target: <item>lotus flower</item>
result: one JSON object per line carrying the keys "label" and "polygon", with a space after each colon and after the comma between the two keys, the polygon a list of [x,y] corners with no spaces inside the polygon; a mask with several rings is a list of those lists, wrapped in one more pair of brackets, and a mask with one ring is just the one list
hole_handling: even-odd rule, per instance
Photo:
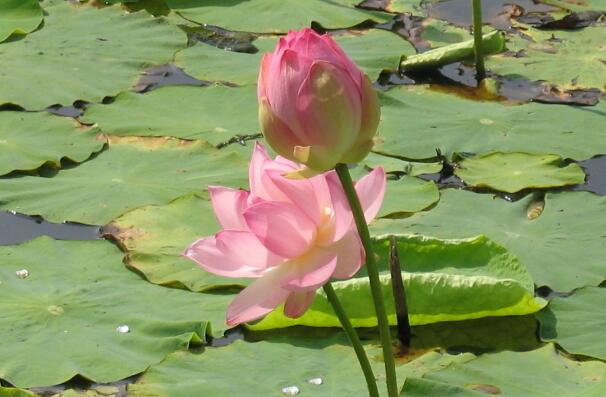
{"label": "lotus flower", "polygon": [[[334,171],[317,175],[308,179],[290,179],[282,175],[298,170],[301,166],[279,156],[273,161],[262,145],[256,144],[250,165],[249,175],[250,191],[214,186],[208,188],[216,216],[223,230],[215,235],[197,240],[183,254],[209,272],[222,276],[256,278],[251,285],[241,291],[229,306],[227,313],[227,324],[231,326],[261,318],[279,305],[284,304],[284,313],[290,317],[300,317],[313,302],[316,290],[332,278],[345,279],[352,277],[359,269],[364,261],[364,251],[360,242],[346,196]],[[385,173],[382,168],[376,168],[357,182],[355,186],[368,222],[375,217],[383,200],[386,184]]]}
{"label": "lotus flower", "polygon": [[338,163],[356,163],[364,159],[372,147],[380,116],[380,110],[377,95],[370,81],[347,56],[329,35],[318,35],[311,28],[298,31],[292,31],[285,37],[281,38],[274,52],[265,54],[262,60],[258,80],[259,119],[262,131],[268,143],[277,153],[286,158],[304,164],[315,173],[332,169]]}

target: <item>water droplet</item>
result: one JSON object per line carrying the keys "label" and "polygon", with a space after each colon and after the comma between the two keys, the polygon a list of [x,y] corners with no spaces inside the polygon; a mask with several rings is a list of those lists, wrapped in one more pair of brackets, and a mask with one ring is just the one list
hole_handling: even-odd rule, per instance
{"label": "water droplet", "polygon": [[17,270],[15,273],[18,278],[23,279],[27,278],[29,275],[29,271],[26,269],[19,269],[21,270]]}
{"label": "water droplet", "polygon": [[298,395],[300,393],[300,389],[296,386],[289,386],[288,387],[284,387],[281,391],[283,395],[290,396]]}
{"label": "water droplet", "polygon": [[312,378],[308,380],[309,385],[310,384],[317,385],[322,385],[323,383],[323,379],[320,377],[315,377],[317,378]]}
{"label": "water droplet", "polygon": [[130,329],[128,325],[121,325],[117,327],[116,330],[121,333],[129,333],[130,331]]}

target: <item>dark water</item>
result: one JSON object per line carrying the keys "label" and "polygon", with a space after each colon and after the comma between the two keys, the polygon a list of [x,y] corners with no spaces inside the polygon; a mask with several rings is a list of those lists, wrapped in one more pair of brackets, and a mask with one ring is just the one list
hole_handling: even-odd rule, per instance
{"label": "dark water", "polygon": [[587,176],[586,184],[575,186],[573,190],[588,191],[600,195],[606,195],[606,155],[600,155],[590,159],[579,162],[579,165],[584,169]]}
{"label": "dark water", "polygon": [[142,72],[139,78],[132,88],[134,92],[143,93],[148,92],[155,89],[166,86],[176,86],[180,85],[197,86],[201,87],[210,85],[210,82],[200,80],[193,77],[184,72],[182,69],[172,64],[163,64],[165,65],[154,66],[147,69]]}

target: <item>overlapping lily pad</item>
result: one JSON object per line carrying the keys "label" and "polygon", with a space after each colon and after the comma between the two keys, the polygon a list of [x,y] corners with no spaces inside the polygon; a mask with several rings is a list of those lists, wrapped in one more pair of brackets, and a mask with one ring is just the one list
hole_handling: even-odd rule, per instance
{"label": "overlapping lily pad", "polygon": [[68,1],[58,0],[47,0],[42,4],[48,14],[45,18],[44,28],[19,40],[0,44],[0,56],[2,63],[0,70],[0,102],[17,104],[29,110],[39,110],[54,104],[70,105],[77,100],[96,102],[106,96],[113,95],[130,87],[141,70],[150,65],[166,63],[172,59],[174,52],[186,45],[186,35],[177,27],[169,24],[162,19],[153,19],[148,13],[142,12],[127,14],[117,6],[99,9],[86,5],[77,6]]}
{"label": "overlapping lily pad", "polygon": [[376,221],[372,229],[375,234],[409,232],[445,238],[459,238],[482,233],[511,251],[529,270],[538,286],[546,285],[557,291],[567,291],[587,285],[599,285],[606,277],[603,259],[603,248],[606,237],[603,232],[606,227],[606,218],[602,215],[606,210],[606,198],[583,192],[546,193],[545,206],[541,216],[530,220],[527,211],[535,200],[532,195],[513,203],[492,196],[457,190],[443,190],[437,206],[430,211],[417,213],[408,218],[393,220],[385,219]]}
{"label": "overlapping lily pad", "polygon": [[49,221],[58,222],[67,220],[90,224],[105,224],[131,209],[148,204],[164,204],[179,196],[189,193],[207,195],[206,186],[213,184],[223,184],[236,187],[247,183],[247,161],[237,153],[228,149],[218,150],[201,141],[181,141],[176,139],[127,137],[111,139],[108,149],[93,159],[71,169],[63,170],[51,177],[29,176],[0,180],[0,208],[27,214],[41,215]]}
{"label": "overlapping lily pad", "polygon": [[385,198],[378,216],[381,217],[385,216],[392,217],[405,216],[415,212],[422,211],[438,201],[440,197],[440,194],[437,187],[433,181],[425,181],[415,177],[410,176],[406,176],[394,181],[389,181],[387,185]]}
{"label": "overlapping lily pad", "polygon": [[499,395],[516,397],[529,396],[544,396],[563,395],[573,397],[597,397],[606,394],[606,364],[598,361],[576,362],[564,357],[557,352],[551,343],[541,348],[528,352],[506,352],[485,355],[465,363],[453,363],[441,371],[428,373],[421,377],[408,377],[400,395],[413,397],[428,396],[446,397],[455,396],[467,397],[493,395]]}
{"label": "overlapping lily pad", "polygon": [[540,323],[540,335],[542,340],[556,342],[569,353],[582,355],[606,360],[606,342],[603,336],[603,331],[606,324],[606,314],[603,309],[606,304],[606,288],[592,287],[587,287],[577,290],[569,297],[556,297],[551,300],[549,307],[540,312],[537,316]]}
{"label": "overlapping lily pad", "polygon": [[80,120],[87,123],[97,123],[105,133],[122,136],[171,136],[188,139],[203,139],[214,145],[225,142],[235,135],[246,135],[258,133],[259,129],[257,113],[256,87],[231,88],[224,86],[201,87],[175,86],[158,89],[142,95],[131,92],[122,92],[111,105],[91,105]]}
{"label": "overlapping lily pad", "polygon": [[585,174],[580,166],[575,163],[568,163],[556,155],[543,154],[513,153],[492,152],[483,155],[470,157],[463,156],[454,172],[468,185],[476,187],[486,187],[505,192],[513,193],[526,188],[541,188],[556,187],[583,183],[585,179]]}
{"label": "overlapping lily pad", "polygon": [[43,13],[38,0],[3,0],[0,4],[0,43],[14,34],[25,34],[34,30],[39,26],[43,19]]}
{"label": "overlapping lily pad", "polygon": [[[524,266],[504,248],[482,236],[463,240],[442,240],[424,237],[398,236],[398,250],[400,254],[403,280],[405,284],[411,324],[426,324],[445,321],[454,321],[492,316],[522,315],[538,311],[546,304],[541,298],[534,298],[533,281]],[[376,319],[367,277],[364,268],[351,280],[333,282],[334,287],[354,327],[376,327]],[[286,327],[294,325],[303,325],[319,327],[339,327],[339,322],[324,294],[319,290],[311,307],[302,317],[291,319],[283,315],[281,310],[276,310],[250,328],[257,330]],[[396,318],[388,264],[389,252],[387,239],[378,239],[375,244],[382,272],[380,276],[390,324],[396,324]]]}
{"label": "overlapping lily pad", "polygon": [[61,159],[66,158],[76,162],[84,161],[94,152],[100,151],[106,141],[96,138],[97,129],[82,129],[72,120],[58,117],[45,113],[33,113],[2,111],[0,115],[0,176],[15,170],[33,170],[45,164],[56,167],[60,166]]}
{"label": "overlapping lily pad", "polygon": [[[64,382],[78,374],[98,382],[116,381],[145,370],[149,365],[157,363],[168,353],[186,348],[190,342],[204,340],[212,327],[214,332],[224,330],[224,311],[230,296],[199,294],[152,285],[124,267],[121,252],[108,241],[84,242],[60,242],[44,237],[18,246],[0,247],[0,307],[4,320],[0,325],[3,342],[0,346],[0,377],[19,387],[47,386]],[[27,269],[27,276],[17,271]]]}

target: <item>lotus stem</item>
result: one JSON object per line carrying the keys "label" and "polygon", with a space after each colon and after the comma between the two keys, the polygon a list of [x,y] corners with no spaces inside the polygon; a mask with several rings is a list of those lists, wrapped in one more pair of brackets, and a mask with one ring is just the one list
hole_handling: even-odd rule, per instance
{"label": "lotus stem", "polygon": [[395,368],[395,363],[389,325],[382,293],[378,270],[369,231],[361,205],[353,184],[352,179],[346,164],[339,163],[335,168],[348,200],[365,253],[367,271],[376,313],[378,325],[382,346],[386,375],[386,380],[388,393],[388,397],[398,397],[399,393],[398,390]]}
{"label": "lotus stem", "polygon": [[484,56],[482,42],[482,21],[481,0],[472,0],[473,26],[474,45],[474,49],[476,72],[476,80],[479,82],[485,78],[485,73]]}
{"label": "lotus stem", "polygon": [[353,327],[330,282],[328,282],[323,287],[324,291],[348,338],[354,350],[365,378],[367,385],[369,397],[379,397],[379,394],[374,374],[367,356],[356,331]]}

